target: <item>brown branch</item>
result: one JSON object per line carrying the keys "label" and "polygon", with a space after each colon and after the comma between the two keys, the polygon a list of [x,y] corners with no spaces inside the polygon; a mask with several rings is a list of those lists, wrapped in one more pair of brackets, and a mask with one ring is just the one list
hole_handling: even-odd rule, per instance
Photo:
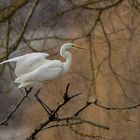
{"label": "brown branch", "polygon": [[9,41],[10,37],[11,25],[11,19],[12,18],[8,19],[7,24],[7,32],[6,37],[7,35],[6,40],[6,51],[7,57],[6,57],[8,60],[9,47]]}
{"label": "brown branch", "polygon": [[32,89],[31,87],[29,90],[25,89],[26,93],[24,97],[23,95],[23,97],[16,106],[15,108],[8,116],[4,121],[0,122],[0,126],[7,125],[8,125],[8,122],[12,117],[18,109],[22,104],[23,102],[28,96]]}
{"label": "brown branch", "polygon": [[85,109],[92,103],[88,102],[87,103],[87,104],[78,110],[74,115],[76,117]]}
{"label": "brown branch", "polygon": [[123,94],[127,100],[134,103],[134,101],[129,97],[128,96],[120,80],[117,75],[117,74],[112,65],[112,48],[111,43],[106,32],[104,25],[101,19],[100,20],[99,19],[100,23],[105,39],[108,47],[108,59],[109,57],[108,62],[110,69],[111,70],[114,77],[116,81],[120,87],[122,91]]}
{"label": "brown branch", "polygon": [[[84,5],[81,5],[81,8],[91,10],[106,10],[117,6],[123,2],[125,0],[118,0],[118,1],[112,4],[108,5],[104,7],[88,7],[94,3],[88,3]],[[99,2],[99,1],[98,0],[98,2]]]}
{"label": "brown branch", "polygon": [[2,22],[8,19],[19,9],[25,5],[30,1],[27,0],[13,0],[10,6],[6,8],[0,12],[0,22]]}
{"label": "brown branch", "polygon": [[80,95],[82,93],[78,93],[71,96],[68,95],[69,88],[70,84],[68,83],[66,87],[66,90],[63,97],[64,101],[62,103],[58,103],[58,107],[57,105],[56,109],[53,110],[48,107],[48,105],[43,102],[38,96],[39,92],[36,93],[35,96],[37,100],[42,106],[48,114],[50,119],[53,120],[57,119],[56,118],[57,113],[60,109],[61,108],[71,100],[75,97]]}
{"label": "brown branch", "polygon": [[78,117],[73,119],[76,119],[74,120],[82,121],[82,122],[96,127],[104,129],[109,130],[109,127],[102,125],[96,123],[92,121],[89,121],[85,119]]}
{"label": "brown branch", "polygon": [[140,107],[140,103],[132,106],[122,107],[109,107],[102,105],[98,103],[98,100],[95,101],[90,103],[94,103],[95,105],[107,110],[125,110],[134,109]]}
{"label": "brown branch", "polygon": [[[66,123],[62,123],[64,124],[59,124],[51,125],[42,129],[43,130],[52,128],[57,127],[63,127],[61,126],[67,127],[69,125]],[[70,124],[72,125],[76,125],[83,124],[83,122],[82,122],[78,121],[80,122],[74,122]]]}
{"label": "brown branch", "polygon": [[25,139],[27,140],[32,140],[36,139],[36,135],[46,126],[52,121],[49,119],[47,119],[47,120],[43,122],[40,124],[39,125],[39,126],[34,129],[34,130],[28,138]]}
{"label": "brown branch", "polygon": [[[56,35],[52,36],[41,37],[37,38],[26,39],[26,42],[36,41],[40,40],[49,39],[56,39],[66,41],[74,41],[79,40],[83,38],[86,38],[87,36],[91,36],[90,35],[95,29],[99,21],[100,17],[102,13],[102,11],[99,11],[97,17],[97,18],[94,23],[90,30],[89,30],[87,34],[80,36],[72,38],[61,37]],[[64,13],[60,13],[60,15],[63,15],[65,12],[66,15],[67,11],[64,12]],[[48,22],[53,19],[51,18],[46,22]],[[71,10],[68,10],[69,13]],[[58,16],[52,18],[54,18],[54,19]]]}
{"label": "brown branch", "polygon": [[[9,47],[10,34],[11,28],[11,19],[12,18],[8,19],[7,23],[7,27],[6,40],[6,44],[5,49],[6,47],[5,55],[6,59],[8,59]],[[3,71],[5,67],[5,64],[1,66],[1,67],[0,76]]]}
{"label": "brown branch", "polygon": [[[9,49],[8,55],[17,49],[18,46],[22,40],[25,32],[30,20],[37,5],[39,1],[40,0],[34,0],[34,2],[28,14],[26,19],[25,20],[24,24],[21,30],[20,36],[18,38],[15,42]],[[6,58],[7,56],[6,52],[4,52],[2,56],[1,54],[0,60],[2,60]]]}
{"label": "brown branch", "polygon": [[[109,128],[106,126],[98,124],[97,123],[86,120],[76,116],[80,115],[78,114],[88,107],[91,103],[87,103],[85,106],[80,108],[77,112],[70,116],[66,117],[60,118],[58,115],[59,110],[65,105],[72,99],[77,96],[81,94],[80,93],[76,94],[75,94],[71,96],[68,95],[69,85],[71,84],[68,84],[66,88],[66,90],[63,97],[64,99],[64,101],[62,103],[58,104],[58,106],[53,110],[48,107],[49,106],[45,104],[38,96],[39,92],[37,92],[36,98],[37,100],[43,107],[47,113],[49,115],[47,119],[38,125],[26,140],[31,140],[36,139],[36,136],[39,132],[48,128],[56,127],[61,126],[65,126],[65,124],[54,124],[50,126],[47,126],[52,122],[58,122],[56,123],[63,122],[73,121],[70,123],[76,124],[81,123],[79,124],[84,123],[97,127],[108,130]],[[74,121],[76,122],[73,122]]]}
{"label": "brown branch", "polygon": [[82,136],[82,137],[95,138],[109,139],[112,139],[109,137],[105,137],[97,135],[88,134],[84,132],[80,132],[79,130],[74,128],[75,127],[72,127],[71,123],[67,122],[69,123],[67,123],[69,128],[78,135]]}

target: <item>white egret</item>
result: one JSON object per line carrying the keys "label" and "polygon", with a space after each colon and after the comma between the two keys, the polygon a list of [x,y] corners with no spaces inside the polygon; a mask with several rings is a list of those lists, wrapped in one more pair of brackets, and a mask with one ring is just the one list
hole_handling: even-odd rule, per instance
{"label": "white egret", "polygon": [[18,88],[29,86],[41,86],[47,83],[48,81],[56,79],[66,73],[67,73],[70,68],[71,64],[72,55],[71,54],[67,49],[72,48],[79,48],[81,47],[77,47],[75,44],[71,43],[67,43],[63,45],[60,50],[60,55],[66,59],[66,61],[64,62],[59,61],[61,60],[49,60],[44,58],[48,56],[48,54],[44,53],[32,53],[21,56],[4,61],[1,63],[0,64],[6,63],[9,62],[16,61],[16,64],[15,73],[17,77],[15,81],[15,83],[19,83],[20,85],[19,84]]}

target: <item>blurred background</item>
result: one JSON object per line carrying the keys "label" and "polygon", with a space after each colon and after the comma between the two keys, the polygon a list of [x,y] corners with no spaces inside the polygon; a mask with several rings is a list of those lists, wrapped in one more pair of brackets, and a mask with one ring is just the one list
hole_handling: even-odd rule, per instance
{"label": "blurred background", "polygon": [[[73,100],[63,108],[60,115],[66,116],[74,112],[88,101],[92,101],[96,99],[103,105],[110,107],[127,107],[139,104],[140,102],[140,17],[140,0],[53,0],[0,0],[0,61],[10,58],[33,52],[45,52],[50,54],[49,59],[59,59],[64,61],[59,54],[59,50],[62,45],[67,42],[72,42],[80,46],[88,49],[88,51],[72,49],[70,50],[73,56],[72,61],[72,66],[69,72],[64,76],[57,80],[51,82],[41,89],[40,97],[51,107],[54,108],[57,104],[63,100],[63,94],[68,83],[71,83],[69,91],[71,95],[80,92],[84,93]],[[139,107],[131,109],[119,110],[109,110],[101,108],[95,105],[91,105],[79,115],[88,120],[104,125],[109,126],[110,130],[103,130],[99,128],[88,125],[77,125],[76,128],[80,131],[89,134],[105,136],[109,136],[113,140],[139,140],[140,136],[140,111]],[[35,101],[34,93],[37,89],[33,89],[32,93],[29,96],[22,104],[16,113],[12,117],[9,122],[9,126],[0,126],[0,140],[24,140],[26,136],[27,136],[47,117],[46,113],[36,100]],[[16,106],[25,93],[24,89],[18,89],[14,82],[15,76],[14,71],[15,63],[0,65],[0,121],[3,121]],[[94,139],[80,136],[76,134],[67,127],[57,127],[40,132],[37,139],[42,140],[72,140],[83,140]]]}

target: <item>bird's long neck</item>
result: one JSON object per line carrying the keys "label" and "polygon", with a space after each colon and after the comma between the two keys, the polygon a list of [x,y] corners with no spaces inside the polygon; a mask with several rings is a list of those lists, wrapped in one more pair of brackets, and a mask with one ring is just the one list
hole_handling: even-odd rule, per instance
{"label": "bird's long neck", "polygon": [[67,60],[62,64],[64,64],[63,67],[63,73],[64,75],[67,71],[68,72],[69,69],[71,65],[72,56],[70,52],[66,51],[62,52],[64,53],[60,52],[61,56],[65,58]]}

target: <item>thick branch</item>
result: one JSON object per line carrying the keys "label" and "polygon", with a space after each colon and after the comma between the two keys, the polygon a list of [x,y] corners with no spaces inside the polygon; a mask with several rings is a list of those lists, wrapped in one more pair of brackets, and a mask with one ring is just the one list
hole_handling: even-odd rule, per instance
{"label": "thick branch", "polygon": [[10,6],[0,12],[0,22],[2,22],[6,20],[12,16],[18,9],[22,7],[30,1],[27,0],[13,0]]}
{"label": "thick branch", "polygon": [[[17,49],[18,46],[22,40],[24,34],[28,25],[30,20],[37,5],[39,1],[40,0],[35,0],[27,16],[27,18],[26,18],[22,28],[21,31],[20,35],[16,41],[9,49],[8,55]],[[0,59],[2,59],[2,60],[7,57],[7,53],[5,53],[7,52],[3,53],[3,55],[1,55]]]}

